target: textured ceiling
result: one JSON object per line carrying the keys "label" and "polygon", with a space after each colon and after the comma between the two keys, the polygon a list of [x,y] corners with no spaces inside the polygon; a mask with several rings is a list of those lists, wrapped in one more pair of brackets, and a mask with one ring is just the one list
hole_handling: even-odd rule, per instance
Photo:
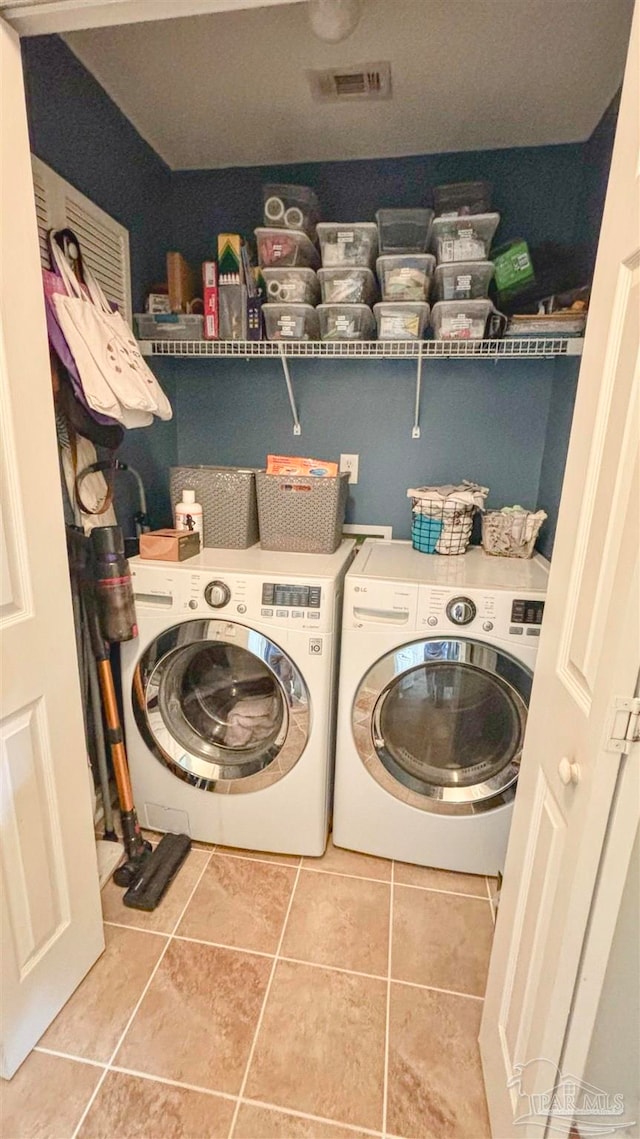
{"label": "textured ceiling", "polygon": [[[309,27],[304,3],[68,33],[66,42],[152,146],[173,169],[204,168],[405,155],[570,142],[587,138],[621,82],[634,0],[363,0],[363,14],[355,33],[336,46],[316,39]],[[309,69],[382,61],[391,61],[393,92],[392,100],[341,105],[313,102],[305,73]]]}

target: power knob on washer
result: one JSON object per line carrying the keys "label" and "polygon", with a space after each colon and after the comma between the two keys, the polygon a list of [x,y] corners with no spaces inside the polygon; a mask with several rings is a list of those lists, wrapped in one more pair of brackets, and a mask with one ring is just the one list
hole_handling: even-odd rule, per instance
{"label": "power knob on washer", "polygon": [[231,591],[227,585],[222,581],[216,580],[207,584],[204,591],[204,597],[209,606],[213,608],[220,608],[225,606],[229,601],[231,597]]}
{"label": "power knob on washer", "polygon": [[456,597],[449,602],[446,608],[446,613],[448,617],[454,624],[463,626],[469,624],[476,617],[476,606],[470,599],[463,597]]}

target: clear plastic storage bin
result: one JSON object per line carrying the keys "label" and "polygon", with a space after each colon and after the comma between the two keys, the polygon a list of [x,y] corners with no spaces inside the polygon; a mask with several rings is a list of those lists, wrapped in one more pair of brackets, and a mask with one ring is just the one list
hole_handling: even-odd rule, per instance
{"label": "clear plastic storage bin", "polygon": [[435,340],[475,340],[484,338],[489,318],[494,311],[492,303],[488,300],[471,300],[466,302],[462,301],[439,302],[434,305],[431,314],[431,321]]}
{"label": "clear plastic storage bin", "polygon": [[203,340],[204,319],[203,315],[179,314],[144,314],[134,314],[138,340]]}
{"label": "clear plastic storage bin", "polygon": [[378,258],[376,266],[384,301],[405,301],[420,302],[429,299],[430,280],[435,268],[435,257],[430,254],[406,254],[404,255],[385,255]]}
{"label": "clear plastic storage bin", "polygon": [[373,307],[377,324],[378,340],[422,340],[429,315],[429,304],[422,302],[380,302]]}
{"label": "clear plastic storage bin", "polygon": [[263,305],[262,310],[264,316],[267,339],[271,341],[292,340],[308,341],[318,339],[319,333],[317,310],[309,304],[286,304],[268,303]]}
{"label": "clear plastic storage bin", "polygon": [[272,227],[259,227],[254,231],[256,239],[259,264],[262,268],[275,267],[306,267],[314,269],[318,268],[320,263],[318,252],[305,232]]}
{"label": "clear plastic storage bin", "polygon": [[375,322],[372,311],[366,304],[320,304],[316,311],[318,315],[320,326],[320,336],[323,341],[332,340],[338,341],[361,340],[368,340],[374,337],[375,329]]}
{"label": "clear plastic storage bin", "polygon": [[457,217],[435,217],[432,228],[432,245],[439,263],[474,261],[488,261],[492,241],[500,219],[499,213],[487,213]]}
{"label": "clear plastic storage bin", "polygon": [[487,181],[477,181],[448,184],[434,187],[433,194],[435,211],[436,215],[456,216],[488,213],[491,208],[491,186]]}
{"label": "clear plastic storage bin", "polygon": [[455,262],[439,265],[435,271],[433,281],[434,294],[437,299],[445,301],[458,300],[479,299],[487,297],[490,283],[494,275],[494,267],[493,262],[477,261],[469,262]]}
{"label": "clear plastic storage bin", "polygon": [[315,237],[315,229],[319,214],[319,204],[315,192],[308,187],[288,184],[268,184],[263,187],[264,217],[265,226],[305,231],[311,237]]}
{"label": "clear plastic storage bin", "polygon": [[376,223],[318,223],[317,230],[322,256],[322,264],[325,268],[348,267],[352,266],[373,268],[378,250],[378,232]]}
{"label": "clear plastic storage bin", "polygon": [[340,545],[347,501],[349,475],[344,474],[333,477],[306,477],[257,473],[256,480],[261,547],[268,550],[311,553],[333,553]]}
{"label": "clear plastic storage bin", "polygon": [[268,302],[307,304],[315,305],[319,299],[319,285],[317,276],[314,270],[306,268],[286,267],[282,268],[265,268],[263,272]]}
{"label": "clear plastic storage bin", "polygon": [[368,268],[325,268],[318,270],[318,277],[322,293],[322,299],[323,303],[354,304],[364,303],[369,305],[376,299],[377,291],[376,281],[373,272]]}
{"label": "clear plastic storage bin", "polygon": [[430,209],[382,209],[377,211],[376,216],[378,230],[379,250],[381,254],[424,253],[429,247],[430,233],[434,212]]}

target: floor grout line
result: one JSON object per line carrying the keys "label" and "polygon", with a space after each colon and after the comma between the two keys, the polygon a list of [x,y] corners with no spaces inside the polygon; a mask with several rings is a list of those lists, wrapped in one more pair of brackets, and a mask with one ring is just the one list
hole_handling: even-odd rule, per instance
{"label": "floor grout line", "polygon": [[473,1000],[484,1001],[484,995],[480,996],[476,994],[466,993],[454,990],[450,990],[435,986],[423,984],[397,978],[391,978],[391,984],[398,984],[417,989],[440,993],[444,995],[450,995]]}
{"label": "floor grout line", "polygon": [[103,918],[103,925],[113,926],[117,928],[132,930],[136,932],[149,933],[158,936],[168,938],[172,937],[170,933],[138,926]]}
{"label": "floor grout line", "polygon": [[396,882],[395,885],[400,888],[448,895],[456,897],[463,897],[478,901],[485,902],[487,899],[485,894],[471,894],[460,891],[445,890],[435,887],[419,886],[415,884],[411,883]]}
{"label": "floor grout line", "polygon": [[275,953],[257,950],[252,948],[213,941],[205,939],[192,937],[181,934],[175,934],[172,939],[174,940],[206,945],[211,947],[220,948],[234,952],[258,956],[271,959],[275,957]]}
{"label": "floor grout line", "polygon": [[236,1102],[237,1096],[226,1092],[184,1082],[174,1080],[168,1077],[162,1077],[146,1072],[124,1066],[115,1064],[110,1067],[110,1071],[132,1076],[154,1082],[188,1090]]}
{"label": "floor grout line", "polygon": [[388,1099],[389,1047],[390,1025],[391,989],[393,934],[395,870],[395,862],[391,863],[390,900],[388,943],[387,985],[386,1002],[385,1029],[384,1071],[383,1080],[383,1098],[382,1131],[384,1137],[387,1133]]}
{"label": "floor grout line", "polygon": [[102,1074],[84,1110],[72,1135],[72,1139],[76,1139],[101,1088],[129,1029],[164,958],[173,939],[173,935],[192,899],[211,858],[211,854],[209,854],[184,905],[161,952],[155,965],[133,1010]]}
{"label": "floor grout line", "polygon": [[35,1045],[32,1051],[65,1059],[71,1060],[91,1066],[102,1068],[106,1068],[106,1062],[97,1061],[74,1054],[68,1053],[58,1050],[49,1048],[44,1046]]}
{"label": "floor grout line", "polygon": [[234,1132],[240,1108],[248,1080],[250,1070],[264,1016],[276,969],[294,899],[301,871],[301,860],[296,871],[296,876],[292,888],[279,939],[263,999],[246,1065],[228,1135],[228,1139],[233,1139]]}
{"label": "floor grout line", "polygon": [[219,848],[215,848],[212,852],[222,857],[227,857],[252,862],[257,862],[268,865],[284,866],[288,866],[294,869],[299,868],[301,861],[304,856],[283,856],[283,861],[278,861],[277,855],[272,858],[260,858],[260,851],[257,856],[239,853]]}
{"label": "floor grout line", "polygon": [[243,1104],[262,1108],[290,1115],[294,1117],[314,1122],[319,1122],[362,1134],[374,1137],[374,1139],[382,1139],[382,1133],[372,1129],[354,1124],[345,1123],[335,1119],[311,1114],[286,1106],[246,1097],[242,1100]]}

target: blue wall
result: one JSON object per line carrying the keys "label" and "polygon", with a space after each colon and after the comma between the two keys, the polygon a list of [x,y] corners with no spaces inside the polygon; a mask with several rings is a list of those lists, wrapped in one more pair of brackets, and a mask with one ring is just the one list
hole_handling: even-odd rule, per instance
{"label": "blue wall", "polygon": [[[23,38],[22,51],[32,152],[129,230],[134,312],[140,310],[148,286],[165,278],[165,251],[170,244],[171,216],[171,171],[142,138],[101,87],[57,36]],[[140,471],[147,488],[149,506],[153,522],[159,526],[170,522],[167,467],[177,458],[177,424],[175,419],[165,424],[155,420],[152,427],[128,432],[119,456]],[[117,514],[126,534],[133,533],[131,519],[137,505],[132,481],[125,476],[118,479]],[[163,383],[168,372],[163,361],[154,361],[153,368]]]}
{"label": "blue wall", "polygon": [[[291,366],[304,434],[294,439],[282,374],[276,361],[154,360],[154,368],[174,401],[175,421],[128,434],[123,453],[144,474],[155,525],[166,524],[168,467],[174,463],[217,462],[262,464],[268,451],[335,457],[342,451],[360,453],[360,481],[350,497],[349,519],[363,523],[391,523],[397,537],[408,535],[407,487],[420,483],[475,479],[491,487],[490,505],[519,501],[527,507],[541,506],[551,515],[541,545],[551,552],[579,364],[577,359],[513,362],[427,361],[424,370],[420,441],[411,440],[415,367],[405,362],[360,362],[294,361]],[[226,229],[251,235],[261,216],[261,187],[265,181],[293,181],[315,186],[326,218],[344,221],[370,220],[380,206],[426,204],[435,183],[483,176],[494,184],[494,204],[503,217],[496,241],[522,235],[533,245],[543,241],[578,242],[595,254],[616,116],[613,105],[588,143],[393,159],[171,173],[65,45],[55,37],[37,37],[23,42],[33,152],[130,229],[134,296],[139,307],[146,286],[164,275],[164,251],[172,245],[195,262],[215,254],[217,233]]]}

